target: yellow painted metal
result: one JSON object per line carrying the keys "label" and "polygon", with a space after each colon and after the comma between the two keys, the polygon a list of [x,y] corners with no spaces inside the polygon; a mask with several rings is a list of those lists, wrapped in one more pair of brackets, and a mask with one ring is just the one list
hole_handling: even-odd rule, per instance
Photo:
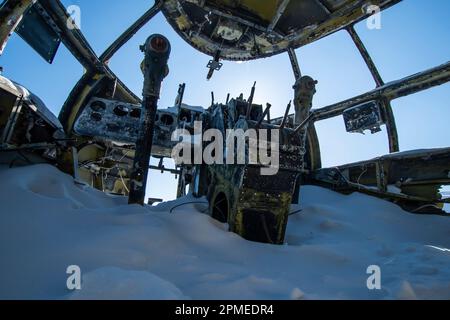
{"label": "yellow painted metal", "polygon": [[[70,116],[67,122],[63,124],[66,130],[66,131],[70,132],[72,129],[74,124],[77,119],[77,116],[80,109],[84,104],[86,97],[91,93],[92,87],[90,86],[86,86],[78,97],[76,103],[72,106]],[[93,79],[97,81],[97,82],[101,80],[101,79],[106,76],[102,74],[97,74],[93,76]]]}
{"label": "yellow painted metal", "polygon": [[274,17],[281,2],[281,0],[242,0],[238,1],[232,0],[215,0],[214,3],[221,7],[230,7],[235,8],[237,2],[239,7],[243,8],[253,13],[258,16],[262,19],[268,22],[272,21],[273,17]]}

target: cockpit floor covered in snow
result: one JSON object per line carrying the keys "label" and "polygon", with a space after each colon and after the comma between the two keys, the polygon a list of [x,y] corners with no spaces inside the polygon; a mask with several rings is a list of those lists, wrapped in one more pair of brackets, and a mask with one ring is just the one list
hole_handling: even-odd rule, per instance
{"label": "cockpit floor covered in snow", "polygon": [[[86,186],[75,184],[72,178],[46,164],[20,168],[0,167],[0,256],[0,298],[5,299],[416,299],[450,299],[450,218],[444,216],[416,215],[408,213],[391,203],[357,193],[347,196],[316,187],[302,187],[301,206],[293,206],[292,211],[303,210],[290,216],[285,245],[279,246],[249,242],[228,231],[227,226],[212,219],[205,212],[206,204],[180,204],[199,200],[188,197],[154,207],[128,206],[125,198],[106,195]],[[67,289],[67,266],[79,265],[82,275],[82,289],[72,292]],[[369,290],[367,286],[368,266],[379,265],[381,272],[381,290]]]}

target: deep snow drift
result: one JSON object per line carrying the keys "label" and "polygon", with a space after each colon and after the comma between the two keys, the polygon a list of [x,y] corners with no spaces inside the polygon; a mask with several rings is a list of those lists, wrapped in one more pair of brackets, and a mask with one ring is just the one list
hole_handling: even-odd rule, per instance
{"label": "deep snow drift", "polygon": [[[170,209],[179,204],[194,200],[187,198],[153,207],[126,206],[126,199],[105,195],[88,187],[75,184],[70,177],[47,165],[38,165],[30,167],[9,169],[0,166],[0,264],[0,298],[53,299],[328,299],[369,299],[450,298],[450,219],[446,217],[408,214],[393,204],[360,194],[345,196],[317,187],[302,188],[302,212],[290,217],[285,246],[276,246],[249,242],[227,231],[227,226],[219,223],[203,213],[207,207],[203,204],[191,204],[179,207],[169,213]],[[70,292],[66,287],[68,265],[79,265],[82,272],[82,291]],[[366,286],[368,265],[380,265],[382,273],[382,290],[369,291]]]}

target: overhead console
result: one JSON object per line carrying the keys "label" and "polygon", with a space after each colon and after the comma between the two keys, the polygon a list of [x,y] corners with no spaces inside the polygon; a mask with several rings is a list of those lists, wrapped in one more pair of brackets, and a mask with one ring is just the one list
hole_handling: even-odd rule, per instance
{"label": "overhead console", "polygon": [[219,59],[236,60],[244,61],[266,57],[284,52],[291,48],[298,48],[337,31],[369,16],[371,12],[366,12],[363,8],[372,4],[378,5],[382,11],[400,0],[371,1],[365,0],[358,1],[350,0],[304,0],[300,1],[278,0],[257,1],[251,0],[165,0],[162,6],[162,11],[170,24],[181,37],[197,50],[215,58],[209,67],[221,67],[217,63]]}

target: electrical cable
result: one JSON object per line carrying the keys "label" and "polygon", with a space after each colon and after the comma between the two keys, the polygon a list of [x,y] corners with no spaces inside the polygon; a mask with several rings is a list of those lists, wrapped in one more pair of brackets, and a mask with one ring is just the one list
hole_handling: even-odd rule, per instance
{"label": "electrical cable", "polygon": [[289,216],[299,213],[303,211],[303,209],[299,209],[299,210],[289,213]]}
{"label": "electrical cable", "polygon": [[[408,211],[414,214],[420,214],[422,213],[417,212],[425,208],[430,207],[441,210],[440,208],[433,204],[427,204],[422,206],[421,206],[411,211],[407,210]],[[346,182],[350,184],[351,183],[343,174],[339,169],[340,168],[335,167],[335,168],[340,175]],[[449,215],[442,214],[436,213],[429,213],[432,215],[449,216]],[[359,183],[356,184],[359,186],[365,186]]]}
{"label": "electrical cable", "polygon": [[360,183],[360,180],[362,177],[368,170],[366,166],[364,166],[364,170],[362,172],[359,176],[357,180],[357,184],[359,185],[359,189],[361,185]]}
{"label": "electrical cable", "polygon": [[127,186],[124,180],[120,169],[119,168],[118,172],[123,185],[127,192],[130,193],[130,191]]}
{"label": "electrical cable", "polygon": [[431,207],[438,210],[440,210],[442,209],[433,204],[425,204],[427,205],[423,205],[411,211],[413,213],[418,213],[418,211],[419,211],[426,208]]}
{"label": "electrical cable", "polygon": [[192,201],[193,202],[188,202],[180,204],[175,206],[170,209],[170,213],[174,213],[173,212],[175,209],[185,205],[192,204],[209,204],[208,202]]}

